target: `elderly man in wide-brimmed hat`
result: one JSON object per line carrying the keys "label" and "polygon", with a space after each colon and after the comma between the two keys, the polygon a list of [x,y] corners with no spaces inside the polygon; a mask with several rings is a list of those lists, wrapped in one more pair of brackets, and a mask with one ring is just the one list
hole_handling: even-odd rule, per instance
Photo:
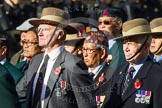
{"label": "elderly man in wide-brimmed hat", "polygon": [[38,31],[39,43],[40,46],[44,47],[45,51],[45,53],[40,54],[34,57],[29,67],[27,72],[25,81],[28,83],[31,82],[31,86],[29,87],[29,91],[27,94],[28,98],[27,99],[27,107],[30,108],[92,108],[96,107],[95,103],[94,98],[92,95],[92,86],[90,90],[89,86],[93,83],[91,83],[89,73],[88,75],[87,69],[83,61],[77,57],[74,56],[70,53],[65,50],[63,45],[66,33],[66,31],[73,29],[72,27],[67,24],[65,20],[69,18],[69,14],[60,9],[52,7],[47,7],[42,10],[42,13],[40,19],[36,20],[31,20],[30,23],[35,26],[37,26]]}
{"label": "elderly man in wide-brimmed hat", "polygon": [[70,23],[69,25],[73,26],[72,27],[76,28],[77,32],[73,34],[66,34],[66,37],[64,45],[66,50],[73,54],[74,55],[75,55],[81,58],[83,57],[82,48],[83,42],[85,38],[85,34],[84,36],[85,32],[85,28],[83,24],[81,23]]}
{"label": "elderly man in wide-brimmed hat", "polygon": [[156,18],[151,21],[150,24],[151,30],[154,34],[155,33],[152,37],[152,41],[150,47],[151,54],[152,52],[154,56],[153,58],[155,62],[159,62],[162,66],[162,17],[159,18]]}
{"label": "elderly man in wide-brimmed hat", "polygon": [[123,49],[127,63],[118,68],[116,72],[108,85],[110,86],[106,93],[109,93],[106,98],[103,107],[106,108],[108,107],[113,108],[161,108],[162,106],[161,100],[162,95],[161,91],[162,89],[162,70],[160,66],[152,61],[148,56],[149,52],[149,46],[151,42],[151,34],[152,36],[151,30],[149,24],[146,19],[139,18],[135,19],[125,22],[123,26],[122,36],[114,39],[118,41],[123,41]]}

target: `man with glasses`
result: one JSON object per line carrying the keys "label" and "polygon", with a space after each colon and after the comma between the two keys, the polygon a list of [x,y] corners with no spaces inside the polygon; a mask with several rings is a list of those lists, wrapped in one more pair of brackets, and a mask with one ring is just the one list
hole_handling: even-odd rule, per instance
{"label": "man with glasses", "polygon": [[[31,18],[25,21],[19,26],[16,29],[20,31],[21,31],[21,35],[20,39],[21,37],[20,43],[22,47],[22,50],[17,53],[12,59],[13,60],[15,60],[16,58],[17,62],[16,67],[21,71],[23,75],[27,72],[26,71],[28,68],[30,62],[34,56],[40,53],[42,53],[42,49],[38,44],[38,37],[36,33],[36,28],[30,24],[29,23],[30,20],[35,19],[37,18]],[[26,106],[25,102],[26,100],[24,98],[25,97],[26,93],[27,86],[26,83],[19,83],[17,89],[18,95],[20,99],[19,100],[21,103],[22,107],[25,107]],[[21,89],[19,88],[23,89],[22,91],[18,89]],[[24,75],[23,77],[25,77]],[[20,97],[24,97],[22,98]]]}
{"label": "man with glasses", "polygon": [[28,88],[27,97],[27,108],[96,108],[96,106],[93,95],[92,96],[93,89],[89,89],[92,83],[86,67],[83,61],[65,50],[63,44],[65,39],[66,31],[74,29],[66,23],[63,22],[69,18],[69,14],[60,9],[52,7],[48,7],[43,9],[40,19],[29,21],[32,25],[36,26],[38,31],[37,34],[39,38],[39,45],[45,49],[44,53],[36,55],[32,60],[28,69],[25,75],[26,77],[19,82],[22,83],[31,84]]}
{"label": "man with glasses", "polygon": [[21,70],[20,71],[24,74],[25,71],[27,70],[29,63],[33,57],[37,54],[41,53],[42,52],[42,48],[38,45],[38,37],[36,33],[36,28],[28,23],[30,22],[29,21],[37,18],[31,18],[25,21],[19,26],[16,29],[20,31],[22,31],[21,36],[21,38],[20,43],[22,47],[22,51],[19,51],[23,53],[18,53],[21,55],[16,56],[18,60],[17,62],[19,62],[16,65],[17,68]]}
{"label": "man with glasses", "polygon": [[114,38],[120,36],[121,29],[123,21],[122,23],[122,17],[123,15],[121,11],[117,8],[107,8],[109,9],[105,9],[101,11],[99,11],[98,24],[98,26],[99,30],[103,31],[107,36],[108,38],[109,48],[107,49],[111,50],[109,52],[112,56],[113,54],[112,60],[110,64],[110,68],[111,67],[115,68],[117,66],[125,63],[125,59],[124,54],[122,48],[122,42],[118,41],[115,41],[111,38]]}
{"label": "man with glasses", "polygon": [[[90,31],[86,31],[86,35],[87,35],[84,41],[82,51],[83,49],[83,58],[85,63],[88,68],[88,71],[90,75],[93,80],[93,82],[96,88],[96,92],[95,94],[97,99],[97,97],[102,98],[104,98],[104,94],[102,94],[102,90],[103,86],[104,88],[107,86],[104,86],[105,82],[109,81],[112,75],[112,71],[108,70],[108,66],[110,62],[111,58],[106,58],[108,57],[107,53],[108,55],[107,49],[108,45],[108,41],[106,36],[105,36],[103,32],[97,30],[97,28],[91,28],[91,30]],[[102,104],[104,100],[104,99],[102,100],[97,100],[97,105],[99,108]]]}

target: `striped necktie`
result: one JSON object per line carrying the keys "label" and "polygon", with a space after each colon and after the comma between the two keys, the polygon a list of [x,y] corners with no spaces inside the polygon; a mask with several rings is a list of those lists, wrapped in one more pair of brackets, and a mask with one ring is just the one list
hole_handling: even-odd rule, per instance
{"label": "striped necktie", "polygon": [[124,94],[132,80],[133,76],[133,72],[135,72],[135,71],[134,67],[130,67],[127,73],[124,83],[122,85],[122,90],[121,88],[122,96]]}
{"label": "striped necktie", "polygon": [[40,100],[41,95],[42,91],[42,87],[43,83],[46,70],[48,61],[49,59],[49,57],[50,56],[46,55],[43,63],[40,69],[39,76],[37,80],[37,82],[34,95],[33,100],[33,107],[31,108],[39,108],[37,106],[41,105]]}

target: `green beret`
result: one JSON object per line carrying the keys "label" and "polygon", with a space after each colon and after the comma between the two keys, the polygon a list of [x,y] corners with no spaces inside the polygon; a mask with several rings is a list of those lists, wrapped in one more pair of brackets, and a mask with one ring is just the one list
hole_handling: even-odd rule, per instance
{"label": "green beret", "polygon": [[99,10],[98,14],[98,18],[101,17],[105,16],[110,17],[115,17],[119,18],[123,21],[125,21],[127,17],[126,13],[124,12],[125,11],[119,8],[113,7],[109,8],[107,8],[103,10]]}

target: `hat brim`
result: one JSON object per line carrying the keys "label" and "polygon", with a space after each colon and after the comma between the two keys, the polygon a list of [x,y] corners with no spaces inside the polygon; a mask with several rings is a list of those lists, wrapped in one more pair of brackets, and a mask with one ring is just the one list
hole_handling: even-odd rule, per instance
{"label": "hat brim", "polygon": [[152,35],[162,35],[162,32],[152,32]]}
{"label": "hat brim", "polygon": [[83,37],[77,37],[77,34],[67,34],[66,37],[65,41],[78,40],[85,39],[84,35]]}
{"label": "hat brim", "polygon": [[34,26],[29,23],[30,20],[37,20],[39,18],[31,18],[29,19],[28,19],[22,23],[22,24],[17,27],[16,26],[16,30],[21,31],[27,31],[33,28]]}
{"label": "hat brim", "polygon": [[116,37],[118,38],[113,38],[113,40],[120,41],[124,40],[131,37],[137,36],[150,35],[155,35],[159,33],[142,33],[140,34],[136,34],[124,36]]}
{"label": "hat brim", "polygon": [[69,26],[67,22],[63,22],[59,23],[61,22],[47,20],[41,19],[36,19],[38,20],[33,20],[29,21],[29,23],[36,27],[37,27],[41,24],[47,24],[57,26],[64,27],[62,28],[67,31],[65,32],[68,34],[74,34],[78,32],[75,28],[70,25]]}

